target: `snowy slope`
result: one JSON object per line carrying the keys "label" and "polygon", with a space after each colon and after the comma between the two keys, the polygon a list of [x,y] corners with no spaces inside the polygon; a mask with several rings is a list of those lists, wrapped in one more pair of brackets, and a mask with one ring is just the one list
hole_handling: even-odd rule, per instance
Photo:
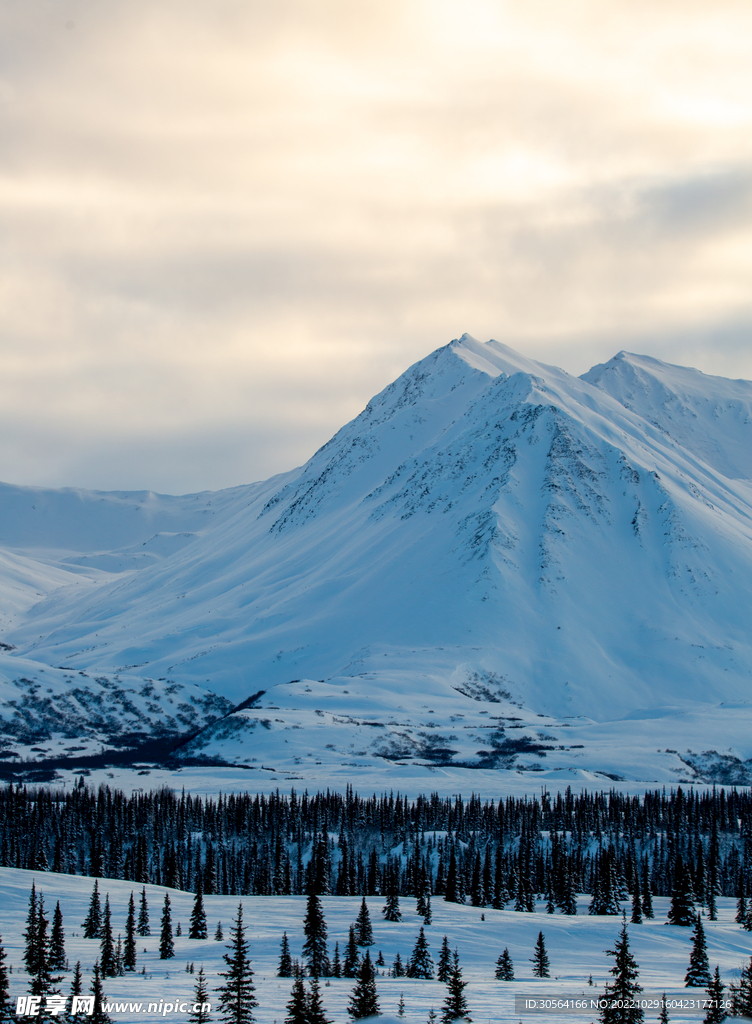
{"label": "snowy slope", "polygon": [[[542,902],[534,914],[447,903],[438,897],[432,901],[433,923],[424,930],[435,965],[444,934],[459,954],[469,1011],[474,1021],[513,1024],[522,1019],[569,1024],[597,1020],[597,1013],[515,1013],[515,997],[577,998],[602,995],[614,960],[606,954],[620,933],[619,917],[587,916],[588,897],[579,896],[577,916],[548,915]],[[136,973],[108,979],[104,986],[114,1021],[186,1021],[191,1008],[179,1005],[192,999],[196,977],[186,972],[186,965],[204,966],[213,1005],[212,1018],[218,1020],[216,987],[221,984],[230,925],[241,902],[258,1005],[253,1014],[259,1024],[283,1020],[292,980],[276,977],[281,936],[286,930],[294,958],[301,955],[306,898],[293,896],[203,896],[210,937],[222,922],[224,941],[187,939],[193,896],[187,892],[146,885],[152,935],[138,941]],[[28,977],[23,967],[23,936],[32,881],[50,916],[58,900],[63,917],[66,953],[71,966],[80,960],[87,993],[94,963],[100,956],[100,941],[80,937],[93,886],[92,878],[1,867],[0,872],[4,944],[10,966],[10,999],[28,993]],[[385,963],[376,982],[383,1024],[396,1024],[400,993],[405,1001],[404,1024],[424,1024],[431,1006],[439,1013],[448,991],[439,981],[387,976],[397,952],[404,962],[410,956],[422,922],[411,897],[401,899],[402,922],[385,922],[382,916],[383,896],[366,899],[374,930],[373,960],[382,952]],[[655,919],[629,927],[630,948],[638,966],[644,998],[656,999],[665,991],[672,1002],[671,1021],[699,1024],[702,1012],[672,1008],[683,1000],[705,998],[705,990],[683,987],[691,949],[691,928],[665,927],[669,897],[654,897]],[[718,963],[724,983],[738,982],[740,969],[748,964],[752,949],[750,938],[734,921],[735,901],[727,896],[718,898],[718,921],[704,921],[711,970]],[[361,897],[325,897],[321,900],[328,931],[329,955],[337,942],[341,953],[360,907]],[[138,907],[141,885],[120,879],[99,879],[99,892],[110,897],[114,934],[123,934],[131,891]],[[348,1022],[347,1005],[354,983],[346,978],[331,978],[321,985],[322,1002],[332,1021]],[[165,893],[169,894],[174,930],[180,922],[182,935],[174,938],[175,958],[159,960],[160,915]],[[533,978],[531,960],[539,930],[543,930],[552,973],[549,979]],[[506,946],[514,962],[515,982],[500,982],[494,978],[495,961]],[[60,990],[69,993],[73,970],[61,973]],[[645,1020],[657,1020],[658,1009],[645,1009]]]}
{"label": "snowy slope", "polygon": [[[483,344],[465,336],[417,363],[375,398],[301,469],[248,488],[176,499],[124,495],[97,496],[111,532],[100,531],[93,498],[82,498],[98,543],[88,549],[70,526],[58,530],[54,543],[68,552],[53,567],[77,574],[76,585],[40,588],[41,597],[5,635],[15,657],[95,673],[130,672],[200,684],[239,702],[265,691],[250,707],[197,736],[187,754],[295,767],[309,754],[343,764],[355,755],[411,763],[590,770],[647,778],[692,771],[676,752],[689,750],[694,764],[733,764],[744,775],[752,755],[752,649],[748,631],[752,592],[752,386],[622,353],[579,379],[526,358],[495,342]],[[525,734],[525,743],[511,744],[516,717],[568,730],[555,741]],[[477,717],[485,712],[504,727],[458,731],[451,715]],[[35,539],[22,533],[23,515],[6,542],[14,558]]]}

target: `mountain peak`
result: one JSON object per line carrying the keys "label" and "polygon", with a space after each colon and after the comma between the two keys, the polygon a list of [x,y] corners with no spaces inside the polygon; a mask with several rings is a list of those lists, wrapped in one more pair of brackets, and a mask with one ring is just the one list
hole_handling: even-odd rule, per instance
{"label": "mountain peak", "polygon": [[[274,716],[242,712],[273,746],[285,743],[305,700],[314,702],[312,714],[325,717],[329,699],[338,709],[325,745],[337,746],[347,704],[383,708],[385,721],[368,722],[372,739],[347,738],[355,750],[371,748],[380,757],[455,756],[469,765],[494,737],[504,750],[518,749],[499,736],[452,722],[443,735],[432,733],[434,701],[512,702],[530,713],[601,720],[694,701],[744,701],[752,672],[748,623],[752,599],[752,387],[624,352],[579,378],[528,358],[497,341],[482,343],[466,334],[412,365],[300,468],[279,479],[201,499],[201,509],[167,508],[150,533],[129,546],[132,570],[98,552],[96,570],[84,578],[88,559],[75,555],[78,585],[53,589],[7,637],[14,649],[7,658],[111,675],[136,669],[149,677],[210,685],[233,701],[266,690]],[[292,687],[290,679],[320,682]]]}

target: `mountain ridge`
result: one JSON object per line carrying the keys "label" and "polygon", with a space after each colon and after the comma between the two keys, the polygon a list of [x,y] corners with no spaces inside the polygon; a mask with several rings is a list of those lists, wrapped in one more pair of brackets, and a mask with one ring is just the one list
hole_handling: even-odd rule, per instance
{"label": "mountain ridge", "polygon": [[[303,718],[320,717],[290,680],[304,679],[337,707],[323,732],[333,737],[371,727],[333,721],[362,697],[384,712],[401,692],[416,706],[414,725],[388,729],[389,743],[368,742],[366,751],[456,749],[448,763],[482,763],[485,756],[455,740],[426,746],[422,700],[441,696],[449,722],[452,701],[466,700],[469,679],[508,695],[497,700],[554,723],[579,716],[597,724],[665,707],[745,702],[750,694],[752,649],[746,630],[752,598],[752,386],[623,352],[579,377],[533,361],[496,342],[481,343],[465,335],[413,365],[299,468],[274,479],[212,495],[140,498],[145,519],[175,529],[155,531],[158,542],[132,540],[132,509],[117,560],[148,554],[150,561],[107,574],[109,552],[67,554],[54,565],[79,574],[77,586],[52,587],[5,636],[27,660],[106,674],[141,672],[207,688],[236,703],[263,689],[262,703],[285,698],[281,730],[254,705],[191,741],[193,750],[243,750],[239,735],[279,756],[298,700]],[[747,760],[752,751],[743,741],[728,755]],[[231,727],[234,738],[206,740]]]}

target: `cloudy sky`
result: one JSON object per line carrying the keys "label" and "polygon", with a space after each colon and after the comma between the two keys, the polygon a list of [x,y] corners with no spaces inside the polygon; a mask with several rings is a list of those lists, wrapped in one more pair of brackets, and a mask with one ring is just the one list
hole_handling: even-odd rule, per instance
{"label": "cloudy sky", "polygon": [[183,492],[249,482],[298,465],[406,366],[464,332],[498,340],[578,374],[624,348],[728,376],[752,378],[752,4],[709,0],[425,0],[0,0],[0,480],[26,484]]}

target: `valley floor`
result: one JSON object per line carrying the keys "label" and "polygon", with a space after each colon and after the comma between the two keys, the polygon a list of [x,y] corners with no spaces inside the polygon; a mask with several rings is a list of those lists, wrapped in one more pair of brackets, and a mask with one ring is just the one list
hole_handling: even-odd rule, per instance
{"label": "valley floor", "polygon": [[[538,1014],[515,1011],[515,996],[590,997],[602,993],[613,961],[604,951],[612,949],[622,924],[619,918],[587,916],[588,896],[580,895],[577,916],[547,915],[541,903],[534,914],[450,904],[437,897],[432,901],[433,923],[425,930],[435,962],[444,934],[459,953],[470,1014],[475,1023],[596,1021],[596,1013]],[[152,936],[138,940],[137,973],[106,980],[104,990],[109,1002],[143,1003],[141,1013],[133,1008],[111,1013],[112,1019],[150,1024],[159,1020],[186,1021],[188,1014],[164,1009],[168,1003],[192,1002],[195,976],[185,972],[188,963],[204,967],[211,990],[218,984],[231,923],[237,912],[238,896],[204,896],[210,937],[221,920],[225,941],[187,939],[193,894],[147,884]],[[23,938],[32,881],[43,895],[48,917],[59,899],[64,920],[66,953],[72,967],[80,959],[87,993],[95,960],[99,958],[99,941],[80,937],[93,885],[92,878],[0,867],[0,929],[11,970],[11,999],[27,992],[27,977],[22,967]],[[293,957],[301,956],[305,896],[243,897],[242,902],[259,1007],[253,1012],[259,1024],[282,1024],[292,981],[276,977],[281,933],[287,931]],[[684,999],[704,998],[704,990],[683,988],[691,946],[691,929],[665,925],[669,898],[654,897],[655,920],[629,926],[630,946],[640,967],[640,981],[647,995],[666,993]],[[718,898],[718,922],[704,921],[711,969],[718,963],[724,983],[735,981],[752,954],[752,935],[735,923],[735,900]],[[404,1024],[424,1024],[432,1006],[439,1013],[447,990],[440,982],[378,976],[376,983],[385,1024],[396,1018],[401,993],[404,998]],[[367,898],[374,932],[373,959],[381,950],[388,969],[398,952],[407,961],[422,923],[411,897],[401,899],[402,923],[386,923],[382,917],[383,897]],[[360,905],[360,897],[321,897],[328,930],[330,956],[337,941],[342,953]],[[124,933],[128,896],[142,887],[125,880],[99,879],[102,897],[109,892],[114,934]],[[322,985],[323,1004],[335,1024],[349,1023],[346,1008],[353,981],[332,978]],[[175,959],[159,960],[159,921],[165,891],[169,891],[174,929],[180,921],[183,935],[175,938]],[[533,979],[531,957],[540,930],[544,932],[551,968],[551,979]],[[495,961],[506,945],[510,951],[517,981],[508,983],[494,980]],[[705,1013],[670,1010],[670,1020],[700,1023]],[[147,1012],[148,1003],[162,1001],[162,1012]],[[72,974],[66,973],[60,991],[68,993]],[[658,1011],[647,1010],[645,1021],[657,1020]]]}

